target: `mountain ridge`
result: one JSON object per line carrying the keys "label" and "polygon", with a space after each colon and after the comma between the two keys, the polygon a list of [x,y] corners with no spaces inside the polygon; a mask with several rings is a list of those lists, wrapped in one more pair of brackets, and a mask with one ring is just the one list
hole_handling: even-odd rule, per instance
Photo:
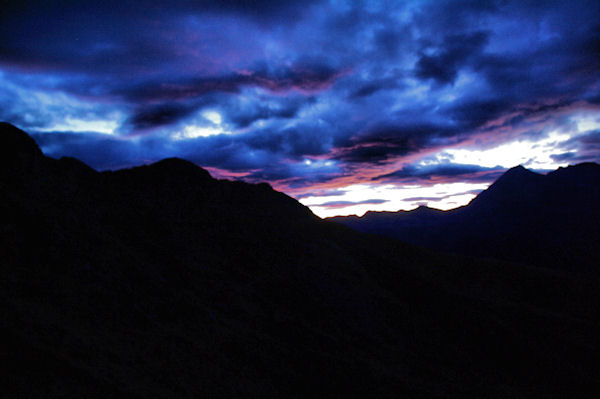
{"label": "mountain ridge", "polygon": [[365,232],[384,235],[426,247],[468,255],[488,257],[527,263],[538,266],[600,275],[597,265],[600,261],[600,250],[594,249],[600,241],[600,229],[595,222],[600,216],[597,205],[600,201],[600,165],[593,163],[584,163],[558,169],[545,175],[534,173],[520,166],[510,169],[466,206],[442,212],[389,212],[374,218],[372,214],[366,214],[361,218],[336,217],[331,220]]}
{"label": "mountain ridge", "polygon": [[[0,249],[3,255],[0,283],[0,326],[5,333],[3,360],[8,369],[3,394],[7,397],[238,397],[368,396],[422,398],[467,397],[563,397],[574,392],[583,398],[595,398],[599,382],[587,371],[597,366],[600,299],[597,281],[531,267],[437,254],[394,240],[366,235],[318,218],[293,199],[264,185],[194,178],[195,172],[174,178],[162,167],[145,166],[116,172],[94,172],[73,159],[54,160],[34,153],[35,163],[17,160],[0,172]],[[174,169],[191,167],[176,160]]]}

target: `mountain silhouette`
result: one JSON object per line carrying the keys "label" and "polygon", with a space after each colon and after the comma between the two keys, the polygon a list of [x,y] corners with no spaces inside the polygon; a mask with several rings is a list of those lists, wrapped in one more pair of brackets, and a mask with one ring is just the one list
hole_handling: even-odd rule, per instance
{"label": "mountain silhouette", "polygon": [[532,172],[520,166],[510,169],[486,190],[482,192],[467,205],[450,211],[439,211],[424,207],[411,211],[367,213],[362,217],[336,217],[330,219],[360,231],[393,237],[404,241],[434,249],[481,257],[489,257],[567,271],[599,276],[600,272],[600,193],[600,165],[593,163],[584,163],[559,169],[545,175]]}
{"label": "mountain silhouette", "polygon": [[360,233],[314,216],[309,209],[267,185],[213,179],[205,170],[185,160],[169,159],[145,166],[111,172],[97,172],[74,158],[46,158],[32,139],[12,125],[1,124],[0,133],[2,162],[0,214],[2,359],[5,369],[1,396],[8,398],[39,397],[77,398],[82,397],[375,397],[440,398],[456,397],[595,398],[600,388],[598,380],[600,293],[597,280],[539,268],[437,253],[387,238]]}

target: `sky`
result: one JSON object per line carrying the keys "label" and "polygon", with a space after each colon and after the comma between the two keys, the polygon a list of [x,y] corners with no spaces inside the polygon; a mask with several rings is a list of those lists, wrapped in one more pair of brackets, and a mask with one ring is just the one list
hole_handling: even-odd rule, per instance
{"label": "sky", "polygon": [[98,170],[117,169],[151,163],[167,157],[182,157],[207,169],[214,177],[267,183],[300,201],[321,217],[415,208],[421,204],[445,210],[466,204],[508,168],[519,165],[541,172],[587,161],[600,162],[600,3],[596,1],[472,1],[254,1],[244,0],[204,1],[181,0],[95,1],[8,1],[0,9],[0,120],[9,122],[31,134],[47,156],[75,156]]}

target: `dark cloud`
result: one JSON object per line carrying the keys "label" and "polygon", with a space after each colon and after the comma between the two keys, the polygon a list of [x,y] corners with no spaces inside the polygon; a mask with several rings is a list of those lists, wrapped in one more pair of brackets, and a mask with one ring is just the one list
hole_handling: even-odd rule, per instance
{"label": "dark cloud", "polygon": [[320,204],[313,205],[313,206],[332,209],[340,208],[344,208],[349,206],[360,205],[376,205],[385,203],[390,201],[389,200],[379,199],[367,199],[369,200],[357,201],[356,202],[350,201],[332,201]]}
{"label": "dark cloud", "polygon": [[269,130],[265,131],[262,130],[249,133],[240,138],[249,149],[266,150],[273,153],[283,152],[285,147],[285,140],[286,138],[282,132],[274,130]]}
{"label": "dark cloud", "polygon": [[591,95],[585,99],[589,102],[591,104],[599,105],[600,103],[600,95]]}
{"label": "dark cloud", "polygon": [[356,98],[368,97],[369,96],[385,88],[385,86],[378,83],[371,83],[363,85],[354,91],[351,95],[351,97]]}
{"label": "dark cloud", "polygon": [[323,134],[323,132],[319,129],[314,127],[306,126],[306,128],[301,127],[297,128],[286,129],[281,133],[285,136],[288,147],[285,151],[292,156],[299,158],[308,155],[321,155],[328,152],[329,137]]}
{"label": "dark cloud", "polygon": [[267,181],[278,182],[291,189],[306,188],[314,184],[327,182],[335,178],[342,177],[345,173],[334,166],[327,167],[314,167],[296,163],[284,163],[275,167],[265,164],[262,168],[256,169],[244,178],[249,181],[256,182]]}
{"label": "dark cloud", "polygon": [[33,133],[32,136],[41,148],[45,155],[56,158],[67,156],[73,157],[83,161],[90,166],[98,170],[117,169],[135,166],[145,163],[146,159],[142,156],[143,152],[139,145],[132,142],[101,134],[76,132],[53,132],[51,133]]}
{"label": "dark cloud", "polygon": [[[308,7],[317,1],[311,0],[300,1],[296,0],[277,1],[257,0],[174,0],[167,2],[156,0],[140,0],[133,3],[116,0],[105,0],[101,2],[86,0],[62,0],[59,7],[56,3],[42,0],[29,0],[25,2],[14,0],[4,0],[3,5],[3,12],[0,16],[0,21],[7,23],[15,19],[20,22],[24,20],[31,21],[30,26],[42,29],[65,23],[72,25],[77,22],[75,18],[83,16],[94,17],[111,23],[116,20],[133,20],[146,17],[175,14],[179,15],[212,13],[241,15],[257,19],[261,22],[282,20],[293,21]],[[112,28],[126,28],[126,26],[117,25]],[[84,23],[94,22],[89,19]]]}
{"label": "dark cloud", "polygon": [[598,162],[600,159],[600,130],[592,130],[572,138],[563,143],[560,149],[564,150],[564,152],[550,155],[552,159],[558,162],[568,162],[572,164],[580,162]]}
{"label": "dark cloud", "polygon": [[143,130],[171,124],[178,121],[191,114],[195,109],[191,107],[174,103],[167,103],[159,105],[147,107],[140,110],[131,117],[127,122],[135,130]]}
{"label": "dark cloud", "polygon": [[412,202],[438,202],[451,197],[455,196],[459,196],[468,194],[473,195],[478,195],[483,190],[469,190],[469,191],[457,193],[442,195],[434,197],[414,197],[404,198],[403,201]]}
{"label": "dark cloud", "polygon": [[567,141],[566,145],[579,145],[587,149],[597,150],[600,151],[600,130],[592,130],[580,135],[575,136]]}
{"label": "dark cloud", "polygon": [[[228,63],[220,53],[230,56],[250,56],[261,47],[254,37],[257,32],[239,35],[229,31],[225,25],[238,24],[247,18],[262,27],[296,22],[312,2],[221,1],[185,0],[165,2],[150,0],[142,0],[134,3],[112,0],[100,2],[86,0],[78,1],[51,2],[34,0],[25,2],[4,1],[0,18],[0,57],[3,63],[29,71],[34,70],[87,74],[104,79],[103,86],[119,82],[109,79],[116,77],[126,82],[148,75],[161,76],[187,73],[220,76]],[[304,87],[313,87],[314,81],[297,82]]]}
{"label": "dark cloud", "polygon": [[306,124],[307,125],[290,128],[284,128],[280,129],[276,126],[271,127],[260,130],[256,130],[237,136],[235,140],[253,150],[263,150],[283,156],[287,159],[298,160],[302,160],[307,156],[311,156],[327,154],[330,149],[330,137],[324,132],[322,127]]}
{"label": "dark cloud", "polygon": [[271,107],[258,103],[254,108],[250,109],[241,110],[237,112],[228,109],[228,120],[239,128],[244,128],[249,126],[253,123],[260,120],[267,120],[275,118],[280,118],[289,119],[295,117],[300,107],[299,105],[290,105],[282,107]]}
{"label": "dark cloud", "polygon": [[551,158],[557,162],[570,161],[578,159],[579,157],[576,152],[564,152],[566,153],[554,154],[550,155]]}
{"label": "dark cloud", "polygon": [[259,70],[213,77],[208,77],[174,81],[150,81],[142,83],[138,83],[128,87],[116,88],[114,93],[132,102],[180,101],[198,98],[213,93],[238,93],[242,87],[259,87],[275,93],[292,90],[296,90],[308,92],[322,90],[331,85],[341,72],[322,65],[309,66],[303,65],[295,65],[290,68],[276,69],[271,71]]}
{"label": "dark cloud", "polygon": [[392,77],[385,79],[373,79],[367,82],[352,82],[359,87],[353,88],[350,94],[350,98],[355,99],[360,99],[372,96],[372,95],[384,90],[392,90],[400,88],[401,86],[398,82],[398,77]]}
{"label": "dark cloud", "polygon": [[358,135],[349,139],[347,144],[338,148],[335,154],[335,159],[350,163],[384,163],[390,159],[416,152],[430,145],[431,141],[451,136],[456,133],[454,128],[430,124],[424,124],[416,125],[406,124],[403,126],[389,126],[377,127],[366,133]]}
{"label": "dark cloud", "polygon": [[326,191],[309,192],[303,193],[305,194],[297,195],[295,198],[299,200],[300,199],[316,196],[316,197],[320,197],[339,196],[343,195],[348,191],[344,190],[324,190]]}
{"label": "dark cloud", "polygon": [[369,163],[371,164],[384,163],[390,158],[407,154],[416,151],[417,147],[412,144],[408,138],[399,138],[397,139],[361,144],[348,148],[340,149],[335,159],[348,163]]}
{"label": "dark cloud", "polygon": [[294,97],[272,98],[265,96],[258,96],[251,101],[245,99],[229,98],[222,106],[226,120],[238,128],[244,128],[248,127],[257,121],[275,119],[291,119],[295,117],[302,106],[309,104],[313,101],[309,98],[301,97]]}
{"label": "dark cloud", "polygon": [[469,60],[473,56],[481,51],[488,39],[488,32],[474,32],[474,33],[454,35],[447,36],[439,48],[434,50],[434,55],[421,54],[416,66],[415,72],[418,77],[425,79],[433,79],[441,84],[453,83],[460,68],[464,66]]}
{"label": "dark cloud", "polygon": [[465,129],[475,129],[483,125],[487,122],[494,120],[507,113],[514,107],[514,103],[502,98],[487,100],[489,99],[467,99],[463,101],[458,101],[447,108],[446,113],[454,122]]}
{"label": "dark cloud", "polygon": [[[218,1],[206,0],[182,0],[174,2],[184,9],[203,12],[209,10],[227,13],[232,12],[239,13],[243,15],[251,15],[260,18],[265,15],[278,17],[288,19],[292,19],[298,16],[299,11],[317,1],[311,0],[307,1],[293,0],[280,1],[258,0],[222,0]],[[164,2],[155,0],[154,2],[158,5],[164,4]]]}
{"label": "dark cloud", "polygon": [[490,168],[477,165],[445,163],[422,166],[414,165],[408,165],[394,172],[378,176],[371,180],[378,181],[382,180],[387,181],[429,181],[441,178],[448,180],[454,179],[460,177],[462,181],[479,182],[491,182],[500,176],[506,170],[501,167]]}
{"label": "dark cloud", "polygon": [[442,196],[438,197],[413,197],[405,198],[402,200],[409,202],[419,202],[423,201],[424,202],[428,202],[432,201],[435,202],[440,201],[446,198],[448,196]]}

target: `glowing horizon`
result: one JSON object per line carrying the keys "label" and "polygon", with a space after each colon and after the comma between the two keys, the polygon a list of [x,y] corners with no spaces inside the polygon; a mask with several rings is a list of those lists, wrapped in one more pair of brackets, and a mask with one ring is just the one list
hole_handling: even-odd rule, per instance
{"label": "glowing horizon", "polygon": [[43,2],[33,7],[14,1],[0,19],[0,118],[30,133],[49,157],[73,156],[100,170],[134,166],[170,157],[185,158],[210,171],[214,176],[268,183],[312,208],[316,214],[329,216],[378,210],[411,209],[421,204],[441,209],[464,205],[510,167],[520,164],[533,170],[547,170],[587,161],[600,162],[600,58],[596,56],[598,3],[581,0],[567,3],[527,4],[517,1],[481,4],[456,1],[356,2],[317,1],[272,3],[174,1],[164,4],[143,0],[135,8],[84,1],[59,9]]}

